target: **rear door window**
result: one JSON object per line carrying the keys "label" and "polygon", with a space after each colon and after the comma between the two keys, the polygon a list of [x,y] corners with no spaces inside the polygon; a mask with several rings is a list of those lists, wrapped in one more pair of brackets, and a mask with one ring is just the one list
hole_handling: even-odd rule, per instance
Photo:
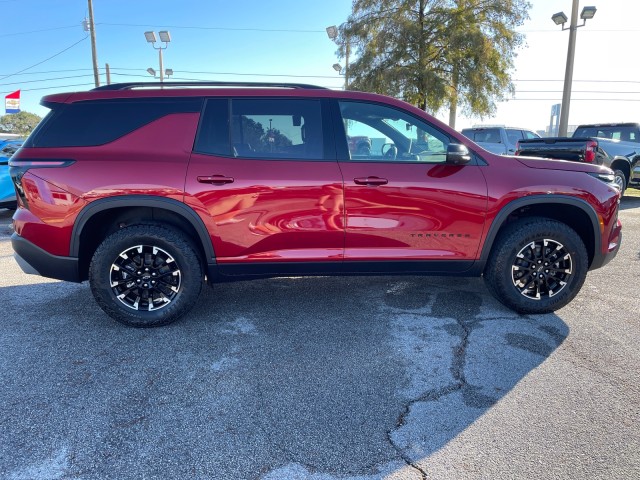
{"label": "rear door window", "polygon": [[325,159],[321,101],[317,100],[299,99],[233,99],[231,110],[231,140],[232,154],[237,157],[275,159],[297,159],[320,160]]}

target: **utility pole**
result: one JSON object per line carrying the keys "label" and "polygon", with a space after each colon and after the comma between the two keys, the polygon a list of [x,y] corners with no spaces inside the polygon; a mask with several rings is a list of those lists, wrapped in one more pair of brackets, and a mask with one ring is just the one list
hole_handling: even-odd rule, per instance
{"label": "utility pole", "polygon": [[111,83],[110,67],[108,63],[106,63],[105,66],[106,75],[106,79],[107,85],[110,85]]}
{"label": "utility pole", "polygon": [[561,110],[560,115],[559,136],[563,137],[567,136],[570,102],[575,53],[576,37],[578,25],[577,24],[578,16],[579,0],[573,0],[572,10],[569,31],[569,41],[566,66]]}
{"label": "utility pole", "polygon": [[92,52],[92,56],[94,75],[95,86],[98,87],[100,86],[100,81],[99,76],[96,43],[95,26],[93,12],[92,0],[88,0],[89,26],[90,33],[91,39]]}
{"label": "utility pole", "polygon": [[350,45],[350,39],[347,35],[346,39],[345,58],[345,90],[348,90],[349,84],[349,67]]}

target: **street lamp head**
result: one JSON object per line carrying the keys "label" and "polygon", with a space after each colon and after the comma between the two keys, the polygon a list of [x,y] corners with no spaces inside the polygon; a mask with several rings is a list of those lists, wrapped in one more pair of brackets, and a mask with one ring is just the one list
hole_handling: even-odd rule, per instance
{"label": "street lamp head", "polygon": [[174,73],[172,69],[168,68],[166,69],[165,70],[165,75],[168,76],[172,76]]}
{"label": "street lamp head", "polygon": [[156,75],[156,71],[152,68],[151,67],[147,69],[147,72],[151,75],[155,77]]}
{"label": "street lamp head", "polygon": [[585,21],[593,18],[597,10],[595,6],[585,6],[582,11],[580,17],[581,19]]}
{"label": "street lamp head", "polygon": [[342,66],[340,64],[336,63],[332,66],[335,71],[339,73],[342,71]]}
{"label": "street lamp head", "polygon": [[563,13],[565,12],[559,12],[555,14],[550,18],[553,20],[556,25],[561,25],[565,24],[568,20],[568,17]]}
{"label": "street lamp head", "polygon": [[165,43],[169,43],[171,40],[170,34],[169,31],[159,31],[158,33],[161,41]]}
{"label": "street lamp head", "polygon": [[151,31],[146,31],[148,32],[144,32],[145,37],[148,43],[155,43],[157,40],[155,34],[155,32]]}
{"label": "street lamp head", "polygon": [[337,38],[338,34],[338,30],[337,26],[333,25],[326,28],[326,31],[328,36],[331,40],[335,40]]}

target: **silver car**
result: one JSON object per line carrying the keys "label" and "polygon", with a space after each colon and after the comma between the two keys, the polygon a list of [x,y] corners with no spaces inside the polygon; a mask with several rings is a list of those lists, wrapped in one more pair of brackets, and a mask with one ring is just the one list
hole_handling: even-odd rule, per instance
{"label": "silver car", "polygon": [[541,137],[536,132],[526,129],[515,127],[491,126],[482,126],[464,129],[460,132],[486,150],[501,155],[514,155],[516,151],[516,145],[519,140],[535,139]]}

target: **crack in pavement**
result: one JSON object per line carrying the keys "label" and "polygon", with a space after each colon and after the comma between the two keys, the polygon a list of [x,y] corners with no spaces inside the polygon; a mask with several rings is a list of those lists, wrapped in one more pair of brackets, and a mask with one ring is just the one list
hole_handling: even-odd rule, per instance
{"label": "crack in pavement", "polygon": [[[393,433],[405,425],[412,408],[416,403],[436,401],[445,396],[457,391],[463,391],[464,398],[471,397],[475,388],[467,384],[464,372],[464,368],[466,361],[466,353],[469,342],[469,337],[473,329],[485,319],[477,319],[482,303],[481,297],[474,293],[464,291],[461,297],[458,292],[444,292],[438,294],[431,310],[431,317],[446,319],[452,319],[457,323],[449,328],[443,327],[449,334],[460,337],[460,342],[452,348],[452,361],[449,369],[455,382],[444,387],[426,391],[406,403],[398,418],[395,428],[387,430],[387,439],[403,461],[411,468],[415,469],[420,474],[422,479],[428,479],[428,472],[412,460],[402,447],[393,440]],[[464,314],[453,317],[447,312],[445,307],[453,299],[460,303]],[[471,390],[467,396],[465,390]],[[472,298],[473,302],[466,302]],[[477,392],[475,398],[480,396]]]}

